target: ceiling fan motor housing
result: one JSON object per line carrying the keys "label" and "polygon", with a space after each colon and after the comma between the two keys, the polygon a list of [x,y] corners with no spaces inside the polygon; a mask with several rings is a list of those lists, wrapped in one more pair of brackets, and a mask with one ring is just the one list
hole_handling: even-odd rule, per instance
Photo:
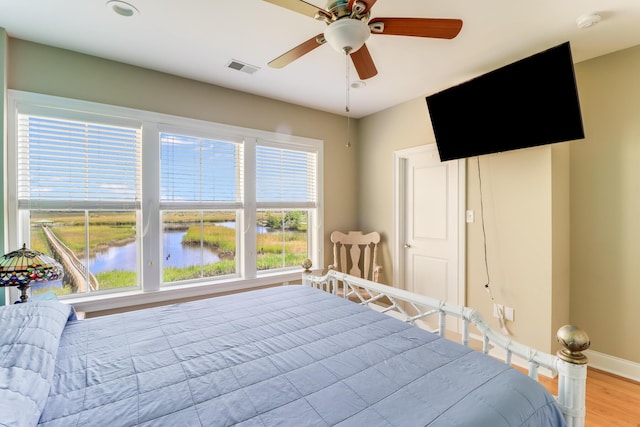
{"label": "ceiling fan motor housing", "polygon": [[336,19],[352,14],[348,7],[348,0],[329,0],[326,6],[326,10],[333,14]]}

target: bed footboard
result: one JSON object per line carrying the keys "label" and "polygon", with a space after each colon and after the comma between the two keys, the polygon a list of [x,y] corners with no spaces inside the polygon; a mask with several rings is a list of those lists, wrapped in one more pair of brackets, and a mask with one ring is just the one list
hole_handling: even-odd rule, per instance
{"label": "bed footboard", "polygon": [[492,347],[501,348],[505,353],[505,363],[511,365],[513,355],[528,361],[528,375],[537,381],[539,368],[545,368],[558,375],[558,393],[556,397],[569,427],[584,427],[587,368],[587,358],[581,353],[591,345],[587,334],[579,328],[569,325],[564,326],[557,332],[557,339],[563,348],[555,355],[539,351],[515,341],[492,328],[476,310],[451,304],[435,299],[357,277],[331,270],[324,277],[310,275],[310,265],[306,263],[302,280],[304,285],[313,287],[335,294],[340,290],[343,297],[353,299],[357,302],[398,318],[412,324],[417,324],[445,338],[447,328],[447,319],[460,323],[460,340],[463,345],[469,346],[469,328],[471,324],[482,334],[482,350],[486,355]]}

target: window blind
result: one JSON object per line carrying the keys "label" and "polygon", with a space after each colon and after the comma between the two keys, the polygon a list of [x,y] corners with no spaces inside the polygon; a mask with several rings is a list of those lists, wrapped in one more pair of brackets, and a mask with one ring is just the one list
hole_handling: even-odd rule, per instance
{"label": "window blind", "polygon": [[136,209],[140,207],[141,129],[24,114],[18,114],[17,146],[18,202],[20,208],[71,208],[75,207]]}
{"label": "window blind", "polygon": [[161,150],[161,183],[160,196],[161,206],[165,208],[180,206],[199,208],[240,208],[242,201],[242,148],[240,143],[216,140],[162,132],[160,136]]}
{"label": "window blind", "polygon": [[317,189],[316,185],[317,165],[317,153],[313,152],[265,145],[257,145],[256,150],[256,179],[257,207],[262,208],[274,207],[311,208],[317,205]]}

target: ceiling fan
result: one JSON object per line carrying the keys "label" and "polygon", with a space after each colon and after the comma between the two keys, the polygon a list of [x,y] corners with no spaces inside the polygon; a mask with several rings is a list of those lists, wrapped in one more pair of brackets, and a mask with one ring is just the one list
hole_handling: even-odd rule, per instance
{"label": "ceiling fan", "polygon": [[325,22],[328,26],[325,32],[311,38],[271,61],[268,65],[274,68],[282,68],[318,47],[327,43],[339,52],[349,55],[361,80],[369,79],[377,74],[377,70],[365,43],[371,34],[394,35],[433,38],[451,39],[457,36],[462,27],[462,20],[456,19],[410,18],[377,18],[369,19],[371,9],[377,0],[328,0],[326,8],[322,9],[314,5],[301,0],[265,0],[265,1]]}

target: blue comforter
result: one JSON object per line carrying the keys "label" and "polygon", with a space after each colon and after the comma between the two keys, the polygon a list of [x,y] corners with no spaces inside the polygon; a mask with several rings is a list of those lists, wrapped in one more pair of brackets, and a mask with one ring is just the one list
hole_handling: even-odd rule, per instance
{"label": "blue comforter", "polygon": [[61,335],[67,321],[73,314],[72,307],[55,302],[35,302],[0,307],[0,426],[32,426],[36,424],[46,403],[54,373],[56,355]]}
{"label": "blue comforter", "polygon": [[[28,414],[17,406],[1,406],[3,422],[6,411],[11,417],[6,425],[79,426],[368,426],[564,426],[563,418],[553,397],[543,387],[520,372],[489,357],[372,310],[318,290],[292,285],[66,323],[57,345],[46,340],[42,378],[49,382],[47,404],[29,406]],[[11,386],[11,392],[23,397],[34,391],[40,397],[42,388],[31,390]],[[17,380],[13,372],[0,375],[2,386]],[[47,360],[58,346],[54,367]]]}

